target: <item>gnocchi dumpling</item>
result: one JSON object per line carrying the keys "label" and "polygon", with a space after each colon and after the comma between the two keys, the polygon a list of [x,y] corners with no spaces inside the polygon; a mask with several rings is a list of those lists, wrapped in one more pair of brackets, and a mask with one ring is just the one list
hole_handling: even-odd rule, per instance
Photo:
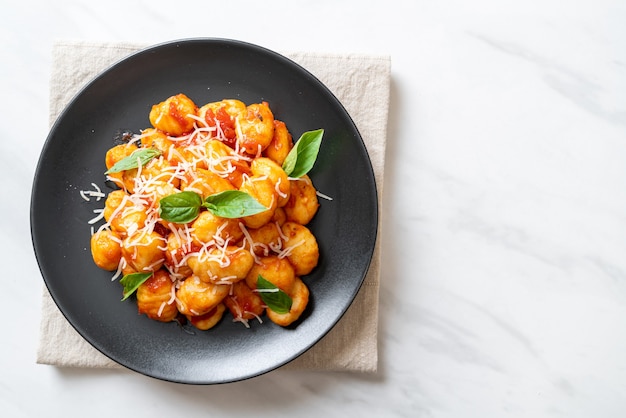
{"label": "gnocchi dumpling", "polygon": [[267,309],[267,315],[270,320],[278,325],[286,327],[298,320],[304,311],[309,301],[309,289],[300,278],[296,278],[293,286],[290,292],[287,292],[292,300],[292,305],[288,313],[280,313],[276,312],[270,308]]}
{"label": "gnocchi dumpling", "polygon": [[292,137],[288,130],[285,123],[274,119],[274,132],[273,137],[268,146],[264,151],[264,155],[269,158],[281,166],[289,153],[293,147],[293,142]]}
{"label": "gnocchi dumpling", "polygon": [[205,314],[201,315],[186,315],[187,318],[192,325],[198,329],[205,331],[212,328],[220,322],[226,309],[224,304],[220,303]]}
{"label": "gnocchi dumpling", "polygon": [[193,117],[197,115],[198,109],[196,105],[190,98],[183,94],[179,94],[169,98],[162,102],[153,106],[149,114],[149,119],[153,127],[166,133],[171,136],[179,136],[193,132],[195,122],[197,120]]}
{"label": "gnocchi dumpling", "polygon": [[287,259],[276,256],[261,257],[259,262],[254,264],[246,277],[246,284],[252,289],[256,289],[258,277],[259,275],[273,284],[278,288],[289,294],[293,286],[296,276],[293,268],[291,264]]}
{"label": "gnocchi dumpling", "polygon": [[259,203],[267,208],[267,210],[254,215],[245,216],[241,218],[242,222],[249,228],[258,228],[266,224],[271,220],[278,205],[278,201],[276,196],[276,192],[273,183],[266,177],[253,176],[246,179],[242,184],[239,190],[246,193],[256,199]]}
{"label": "gnocchi dumpling", "polygon": [[268,158],[260,157],[253,160],[250,166],[252,175],[258,178],[268,177],[274,187],[275,194],[277,199],[277,207],[283,207],[289,200],[291,186],[287,175],[280,165]]}
{"label": "gnocchi dumpling", "polygon": [[232,287],[231,293],[225,298],[224,303],[236,321],[240,321],[241,322],[260,317],[265,312],[265,306],[259,294],[255,292],[247,285],[245,281],[241,281],[234,284]]}
{"label": "gnocchi dumpling", "polygon": [[319,247],[316,238],[307,227],[294,222],[286,222],[282,228],[283,235],[287,238],[284,244],[285,248],[289,250],[287,257],[294,269],[296,275],[301,276],[309,274],[318,263],[319,257]]}
{"label": "gnocchi dumpling", "polygon": [[230,285],[222,285],[204,282],[194,275],[183,281],[176,293],[176,303],[179,312],[187,316],[200,316],[208,313],[219,304],[223,301],[230,291]]}
{"label": "gnocchi dumpling", "polygon": [[255,155],[259,154],[268,147],[274,136],[274,117],[267,102],[248,105],[245,111],[239,113],[235,121],[237,140],[239,147],[241,151],[250,155]]}
{"label": "gnocchi dumpling", "polygon": [[235,246],[228,246],[224,249],[211,248],[205,253],[201,252],[188,258],[188,264],[194,275],[204,282],[221,283],[229,284],[244,279],[254,264],[254,260],[249,251]]}
{"label": "gnocchi dumpling", "polygon": [[104,230],[96,232],[91,238],[90,243],[92,256],[95,263],[99,268],[110,271],[115,271],[119,264],[122,256],[121,247],[121,238],[114,232],[110,230]]}
{"label": "gnocchi dumpling", "polygon": [[317,192],[308,176],[304,174],[301,178],[290,181],[290,189],[289,198],[284,208],[287,218],[302,225],[308,224],[316,214],[319,207]]}
{"label": "gnocchi dumpling", "polygon": [[179,312],[175,303],[174,292],[174,284],[165,270],[158,270],[146,281],[140,285],[137,291],[137,299],[138,313],[145,314],[150,318],[162,322],[169,322],[174,320],[177,316]]}
{"label": "gnocchi dumpling", "polygon": [[153,272],[159,270],[162,266],[165,260],[164,248],[167,243],[166,239],[155,231],[149,233],[139,232],[125,238],[122,242],[121,249],[122,255],[128,264],[137,272]]}

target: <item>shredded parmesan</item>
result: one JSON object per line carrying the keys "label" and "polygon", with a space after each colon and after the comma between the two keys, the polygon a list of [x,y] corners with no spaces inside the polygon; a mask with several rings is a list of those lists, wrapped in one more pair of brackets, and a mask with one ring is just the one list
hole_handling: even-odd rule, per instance
{"label": "shredded parmesan", "polygon": [[282,198],[286,198],[288,196],[287,193],[285,193],[281,191],[280,186],[282,178],[279,177],[275,184],[275,190],[278,195]]}
{"label": "shredded parmesan", "polygon": [[87,224],[92,225],[104,218],[104,209],[94,209],[93,212],[97,214],[97,216],[89,220]]}
{"label": "shredded parmesan", "polygon": [[281,290],[277,288],[263,289],[257,289],[259,288],[255,289],[254,288],[253,292],[262,293],[276,293],[280,291]]}
{"label": "shredded parmesan", "polygon": [[107,196],[101,190],[95,183],[91,183],[91,186],[96,190],[80,190],[79,193],[84,200],[87,201],[91,201],[90,197],[93,197],[98,201]]}
{"label": "shredded parmesan", "polygon": [[109,239],[110,239],[115,242],[119,244],[120,245],[122,245],[122,240],[118,238],[118,237],[113,234],[111,234],[110,236],[109,234]]}
{"label": "shredded parmesan", "polygon": [[253,312],[249,311],[247,311],[243,312],[251,315],[252,315],[257,319],[260,324],[264,323],[263,322],[260,316]]}
{"label": "shredded parmesan", "polygon": [[168,305],[174,303],[176,299],[176,287],[174,284],[171,288],[171,296],[169,300],[167,302]]}
{"label": "shredded parmesan", "polygon": [[244,224],[240,221],[239,224],[240,229],[244,235],[244,241],[247,242],[250,248],[250,252],[253,257],[254,261],[256,264],[260,264],[260,260],[256,254],[255,253],[255,249],[257,246],[264,245],[260,243],[256,243],[252,238],[249,232],[246,228]]}
{"label": "shredded parmesan", "polygon": [[233,318],[233,322],[239,322],[243,324],[246,328],[250,328],[249,321],[241,316],[237,316]]}
{"label": "shredded parmesan", "polygon": [[282,229],[277,221],[275,224],[277,228],[279,234],[282,240],[287,241],[289,240],[289,237],[283,233]]}
{"label": "shredded parmesan", "polygon": [[247,319],[243,318],[243,313],[239,304],[236,296],[235,296],[230,299],[233,303],[233,307],[235,311],[233,322],[241,322],[246,328],[250,328],[249,322]]}
{"label": "shredded parmesan", "polygon": [[147,266],[142,269],[145,271],[154,271],[154,268],[165,261],[163,258],[160,259]]}
{"label": "shredded parmesan", "polygon": [[127,265],[126,259],[123,257],[122,257],[119,262],[118,267],[115,274],[114,275],[111,279],[111,281],[114,281],[121,275],[122,271]]}
{"label": "shredded parmesan", "polygon": [[273,242],[269,243],[269,247],[272,251],[276,253],[280,253],[282,250],[282,240],[280,239],[275,243]]}
{"label": "shredded parmesan", "polygon": [[284,249],[278,254],[278,258],[282,258],[289,257],[294,249],[301,245],[305,243],[305,240],[301,240],[295,244],[288,247]]}
{"label": "shredded parmesan", "polygon": [[333,200],[333,198],[318,191],[316,191],[316,195],[321,198],[331,201]]}
{"label": "shredded parmesan", "polygon": [[215,284],[222,285],[232,285],[234,281],[238,280],[237,276],[226,276],[224,277],[219,277],[218,280],[215,281]]}
{"label": "shredded parmesan", "polygon": [[157,316],[160,317],[161,317],[163,311],[165,306],[166,306],[166,302],[162,302],[158,311]]}

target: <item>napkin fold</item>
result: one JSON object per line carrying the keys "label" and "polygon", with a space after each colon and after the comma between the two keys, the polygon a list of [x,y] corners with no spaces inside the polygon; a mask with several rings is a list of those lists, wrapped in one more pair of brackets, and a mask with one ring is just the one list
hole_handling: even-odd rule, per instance
{"label": "napkin fold", "polygon": [[[356,124],[363,138],[373,166],[378,193],[379,213],[379,237],[382,214],[382,196],[386,139],[390,86],[390,57],[352,54],[343,55],[300,52],[281,52],[287,57],[304,67],[326,85],[342,103]],[[282,367],[282,369],[299,370],[376,372],[378,363],[377,333],[381,251],[379,238],[375,246],[373,258],[363,284],[354,301],[344,316],[328,334],[303,355]],[[133,44],[81,42],[66,41],[54,43],[50,89],[49,119],[51,125],[63,109],[80,89],[93,78],[112,64],[141,49],[144,45]],[[37,363],[65,367],[124,368],[98,351],[79,335],[61,313],[44,285],[42,296],[39,342],[36,359]]]}

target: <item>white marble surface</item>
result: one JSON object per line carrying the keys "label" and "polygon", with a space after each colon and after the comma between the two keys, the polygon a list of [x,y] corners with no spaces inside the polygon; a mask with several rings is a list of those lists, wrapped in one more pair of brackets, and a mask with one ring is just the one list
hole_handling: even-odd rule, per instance
{"label": "white marble surface", "polygon": [[[0,358],[0,410],[3,416],[181,416],[274,416],[563,417],[622,417],[626,412],[626,3],[618,1],[386,1],[313,1],[221,2],[170,2],[3,2],[0,52],[3,62],[0,68],[0,168],[4,182],[0,209],[1,253],[5,261],[0,309],[4,322]],[[60,369],[35,364],[41,280],[32,249],[29,228],[30,185],[38,156],[48,131],[48,88],[52,42],[56,39],[156,42],[196,36],[226,37],[252,42],[272,49],[389,54],[392,58],[392,86],[386,173],[380,325],[380,371],[374,375],[280,371],[240,383],[211,387],[178,386],[122,371]]]}

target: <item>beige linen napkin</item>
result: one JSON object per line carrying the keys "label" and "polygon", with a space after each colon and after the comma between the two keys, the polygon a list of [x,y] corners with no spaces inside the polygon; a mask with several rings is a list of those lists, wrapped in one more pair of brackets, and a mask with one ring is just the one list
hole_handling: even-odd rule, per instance
{"label": "beige linen napkin", "polygon": [[[390,58],[386,56],[339,55],[295,52],[291,53],[282,53],[301,65],[323,82],[341,101],[357,125],[366,145],[375,172],[379,203],[381,204],[390,82]],[[371,264],[363,285],[354,302],[341,320],[326,336],[307,352],[282,368],[295,370],[351,371],[373,372],[377,370],[378,357],[377,346],[378,306],[380,266],[380,237]],[[144,45],[74,42],[56,42],[53,49],[49,116],[51,124],[78,90],[108,66],[140,49]],[[36,363],[67,367],[118,368],[122,367],[99,352],[81,337],[67,321],[58,309],[44,285],[43,293],[39,344]]]}

